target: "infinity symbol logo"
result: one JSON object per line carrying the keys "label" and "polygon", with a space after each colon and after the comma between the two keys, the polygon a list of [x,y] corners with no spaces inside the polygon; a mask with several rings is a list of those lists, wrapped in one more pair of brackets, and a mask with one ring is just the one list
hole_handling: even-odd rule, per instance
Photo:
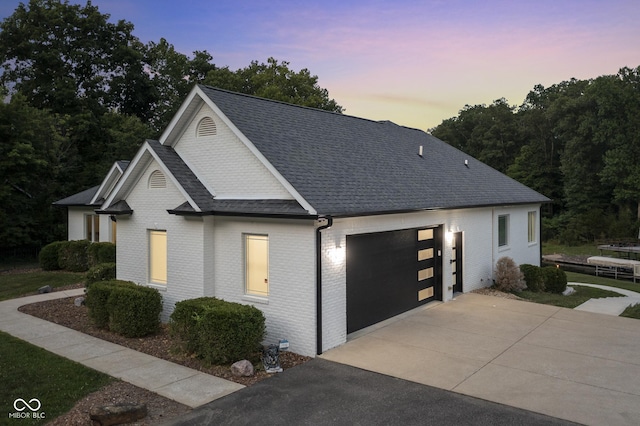
{"label": "infinity symbol logo", "polygon": [[[23,398],[19,398],[14,401],[14,409],[19,412],[24,411],[27,407],[31,411],[38,411],[41,407],[41,403],[38,399],[34,398],[28,401],[27,403]],[[19,403],[22,403],[22,408],[17,408],[20,406]],[[29,404],[34,403],[34,407],[33,407]]]}

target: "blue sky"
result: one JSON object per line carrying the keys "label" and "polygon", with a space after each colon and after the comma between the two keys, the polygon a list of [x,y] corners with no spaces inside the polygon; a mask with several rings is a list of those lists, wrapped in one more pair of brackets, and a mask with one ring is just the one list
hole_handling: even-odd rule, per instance
{"label": "blue sky", "polygon": [[[144,42],[158,41],[162,36],[186,55],[196,50],[209,50],[217,65],[235,69],[246,66],[253,60],[264,62],[269,57],[288,61],[295,70],[306,68],[319,77],[319,83],[349,114],[376,120],[391,120],[397,123],[426,130],[455,115],[466,104],[489,104],[502,96],[518,106],[535,84],[551,85],[572,78],[585,79],[618,72],[619,67],[640,67],[640,2],[636,0],[560,0],[518,1],[496,0],[293,1],[193,0],[174,1],[152,0],[92,0],[102,13],[109,13],[113,20],[126,19],[135,25],[134,34]],[[0,17],[9,16],[20,1],[3,0],[0,5]]]}

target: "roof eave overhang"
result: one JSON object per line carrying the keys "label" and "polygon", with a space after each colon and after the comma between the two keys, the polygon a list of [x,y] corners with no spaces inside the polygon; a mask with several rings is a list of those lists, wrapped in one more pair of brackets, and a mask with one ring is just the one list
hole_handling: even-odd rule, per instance
{"label": "roof eave overhang", "polygon": [[421,212],[436,211],[470,209],[481,208],[506,207],[524,205],[547,204],[552,202],[552,200],[545,201],[528,201],[508,203],[497,203],[466,205],[443,207],[434,207],[410,209],[391,210],[383,211],[342,212],[338,212],[319,214],[319,216],[330,216],[334,218],[347,218],[367,216],[374,216],[400,214],[417,213]]}
{"label": "roof eave overhang", "polygon": [[181,216],[199,217],[206,216],[219,216],[242,217],[268,218],[289,219],[296,219],[317,220],[319,216],[310,214],[296,214],[274,213],[246,212],[231,212],[209,211],[196,212],[194,211],[187,211],[171,209],[166,211],[170,214]]}

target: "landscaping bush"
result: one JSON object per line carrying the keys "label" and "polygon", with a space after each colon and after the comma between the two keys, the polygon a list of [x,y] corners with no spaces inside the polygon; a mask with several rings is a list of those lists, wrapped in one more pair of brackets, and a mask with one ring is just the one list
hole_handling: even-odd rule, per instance
{"label": "landscaping bush", "polygon": [[186,345],[186,348],[205,360],[214,364],[224,364],[247,358],[251,358],[259,349],[265,333],[265,319],[263,313],[256,307],[223,301],[215,298],[197,298],[176,303],[176,308],[171,316],[170,327],[173,335],[177,335]]}
{"label": "landscaping bush", "polygon": [[502,257],[496,262],[495,277],[495,281],[494,285],[497,290],[507,292],[515,292],[524,290],[526,287],[523,274],[516,263],[510,257]]}
{"label": "landscaping bush", "polygon": [[566,290],[567,284],[567,278],[566,274],[562,269],[552,266],[542,267],[541,270],[544,281],[545,289],[549,292],[561,294]]}
{"label": "landscaping bush", "polygon": [[85,272],[89,269],[88,258],[88,248],[91,244],[91,242],[84,240],[78,240],[76,241],[67,241],[60,245],[58,255],[58,260],[60,268],[66,270],[74,272]]}
{"label": "landscaping bush", "polygon": [[216,364],[224,364],[251,357],[260,346],[264,336],[265,328],[265,319],[263,313],[255,307],[241,304],[223,302],[225,303],[206,310],[200,319],[197,329],[200,343],[201,355],[204,360]]}
{"label": "landscaping bush", "polygon": [[108,242],[95,242],[90,244],[88,248],[88,262],[90,267],[95,266],[99,264],[106,263],[116,263],[116,248],[115,244]]}
{"label": "landscaping bush", "polygon": [[107,303],[107,307],[109,314],[109,329],[126,337],[142,337],[154,333],[158,330],[160,323],[159,317],[162,310],[162,297],[157,290],[149,287],[133,285],[135,286],[114,286],[111,291]]}
{"label": "landscaping bush", "polygon": [[223,302],[221,300],[211,297],[202,297],[200,298],[183,300],[175,304],[175,309],[170,317],[169,328],[170,333],[176,342],[180,349],[189,353],[200,353],[197,327],[198,321],[204,314],[207,308]]}
{"label": "landscaping bush", "polygon": [[525,282],[528,290],[532,292],[545,292],[545,287],[544,278],[542,274],[541,269],[539,266],[527,264],[523,264],[519,267],[522,274],[523,272]]}
{"label": "landscaping bush", "polygon": [[66,244],[66,241],[57,241],[49,244],[42,248],[39,254],[39,264],[42,269],[46,271],[57,270],[61,269],[58,259],[59,257],[59,251],[62,245]]}
{"label": "landscaping bush", "polygon": [[92,284],[96,282],[102,281],[106,281],[115,280],[116,276],[116,263],[101,263],[91,267],[85,276],[85,285],[87,288]]}
{"label": "landscaping bush", "polygon": [[112,281],[96,282],[87,288],[86,299],[85,303],[88,309],[88,315],[95,325],[99,328],[108,328],[109,322],[109,316],[108,301],[112,291],[117,286],[127,287],[138,286],[130,281],[110,280]]}

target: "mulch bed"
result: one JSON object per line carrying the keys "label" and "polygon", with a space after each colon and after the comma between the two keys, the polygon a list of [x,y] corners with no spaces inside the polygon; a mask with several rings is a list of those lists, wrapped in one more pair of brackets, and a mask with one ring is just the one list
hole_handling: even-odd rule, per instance
{"label": "mulch bed", "polygon": [[[252,377],[237,377],[232,374],[229,366],[223,366],[209,365],[196,357],[176,352],[173,347],[173,342],[170,336],[166,325],[162,325],[157,334],[141,338],[127,338],[112,332],[95,327],[89,318],[87,306],[74,306],[75,297],[70,297],[31,304],[20,307],[19,311],[84,333],[117,344],[209,374],[247,386],[254,384],[271,376],[263,370],[257,370]],[[307,361],[311,358],[291,352],[280,352],[280,363],[283,369],[292,368]],[[82,287],[78,285],[55,289],[58,291]]]}

